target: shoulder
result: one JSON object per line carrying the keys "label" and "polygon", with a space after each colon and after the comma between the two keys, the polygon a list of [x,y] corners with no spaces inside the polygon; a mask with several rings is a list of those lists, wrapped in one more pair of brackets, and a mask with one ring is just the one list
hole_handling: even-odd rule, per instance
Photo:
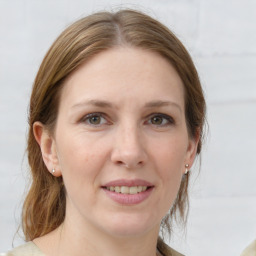
{"label": "shoulder", "polygon": [[159,251],[162,254],[160,255],[167,256],[184,256],[184,255],[178,252],[170,247],[165,243],[163,241],[161,238],[158,238],[158,240],[157,247]]}
{"label": "shoulder", "polygon": [[256,240],[250,244],[243,252],[241,255],[242,256],[255,256],[256,254]]}
{"label": "shoulder", "polygon": [[29,242],[17,247],[10,251],[6,253],[2,254],[0,254],[0,256],[45,256],[33,242]]}
{"label": "shoulder", "polygon": [[166,245],[167,246],[168,254],[164,254],[167,256],[184,256],[184,255],[180,253]]}

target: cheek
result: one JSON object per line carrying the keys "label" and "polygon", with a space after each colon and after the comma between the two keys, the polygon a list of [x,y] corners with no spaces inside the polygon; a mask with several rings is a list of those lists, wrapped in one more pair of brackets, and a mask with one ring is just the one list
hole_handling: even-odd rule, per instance
{"label": "cheek", "polygon": [[100,184],[100,178],[102,175],[102,171],[107,160],[108,149],[106,144],[101,144],[100,147],[95,139],[92,143],[89,138],[84,136],[81,138],[71,136],[71,138],[67,137],[59,143],[59,151],[60,167],[62,174],[68,197],[70,198],[70,200],[79,204],[83,201],[89,201],[93,203],[94,194],[96,193],[98,188]]}
{"label": "cheek", "polygon": [[163,188],[165,196],[171,200],[173,200],[176,196],[178,192],[180,185],[183,173],[182,174],[182,169],[180,164],[174,164],[169,162],[161,169],[161,173],[158,174],[161,175],[161,179],[162,183],[161,185]]}
{"label": "cheek", "polygon": [[179,154],[178,155],[176,151],[169,151],[169,154],[161,155],[159,155],[159,160],[158,174],[160,178],[160,182],[158,185],[160,192],[160,196],[158,197],[163,199],[159,201],[159,207],[160,209],[161,207],[163,216],[167,213],[172,206],[177,196],[180,186],[183,174],[183,164],[184,154]]}
{"label": "cheek", "polygon": [[85,132],[69,132],[58,138],[58,157],[60,162],[61,168],[64,172],[64,170],[76,172],[83,171],[90,172],[91,170],[90,166],[94,167],[93,166],[101,163],[98,160],[103,158],[106,151],[105,144],[100,142],[92,136],[88,136]]}
{"label": "cheek", "polygon": [[75,204],[82,205],[86,201],[93,203],[93,196],[96,192],[99,184],[98,179],[101,171],[103,167],[103,163],[99,159],[102,155],[102,153],[92,147],[86,146],[74,145],[74,143],[68,147],[63,148],[60,152],[60,166],[67,194],[70,200]]}
{"label": "cheek", "polygon": [[178,138],[178,137],[172,139],[166,140],[162,142],[161,146],[157,146],[154,154],[155,164],[156,164],[155,169],[157,170],[158,174],[161,179],[161,183],[160,186],[162,186],[163,197],[167,200],[172,204],[173,200],[175,199],[179,189],[182,177],[184,170],[184,165],[187,149],[187,145],[186,140],[182,137]]}
{"label": "cheek", "polygon": [[83,177],[87,179],[91,179],[95,176],[96,176],[102,167],[103,163],[99,159],[103,159],[103,154],[97,149],[95,150],[91,147],[83,147],[81,148],[79,147],[72,150],[70,147],[60,153],[60,168],[63,176],[72,176],[72,178],[75,178],[83,180]]}
{"label": "cheek", "polygon": [[182,172],[187,152],[187,140],[184,139],[184,137],[178,138],[178,135],[176,138],[172,138],[163,140],[162,143],[155,143],[154,152],[152,152],[153,155],[157,162],[157,164],[162,168],[157,168],[161,170],[162,170],[166,177],[167,176],[171,176],[176,173]]}

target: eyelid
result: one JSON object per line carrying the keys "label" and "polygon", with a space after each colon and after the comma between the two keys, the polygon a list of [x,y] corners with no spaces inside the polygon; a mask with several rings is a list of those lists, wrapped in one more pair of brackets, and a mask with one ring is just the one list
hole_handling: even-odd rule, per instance
{"label": "eyelid", "polygon": [[[105,113],[101,112],[93,112],[86,114],[81,118],[79,122],[84,123],[87,125],[95,127],[98,127],[103,125],[107,125],[111,124],[111,122]],[[162,127],[175,124],[175,121],[173,117],[167,114],[161,113],[152,113],[146,117],[146,121],[145,122],[146,124],[150,124],[156,126]],[[104,119],[105,120],[103,124],[95,124],[95,125],[88,122],[86,121],[95,116],[99,116],[99,117]],[[168,121],[167,122],[166,124],[159,124],[159,125],[151,123],[151,119],[154,117],[160,117]]]}
{"label": "eyelid", "polygon": [[[168,122],[168,124],[160,125],[154,125],[156,126],[166,126],[175,124],[175,121],[173,117],[167,114],[161,113],[153,113],[151,114],[147,117],[148,122],[149,120],[150,122],[150,119],[156,116],[158,116],[162,118],[167,120]],[[155,124],[151,124],[153,125]]]}
{"label": "eyelid", "polygon": [[[80,122],[85,123],[89,125],[97,127],[98,126],[104,125],[110,123],[107,119],[106,114],[105,114],[101,112],[91,112],[93,113],[89,113],[83,116],[80,120]],[[86,122],[88,119],[94,117],[94,116],[98,116],[106,120],[107,121],[103,123],[105,124],[92,125],[94,124],[86,123]]]}

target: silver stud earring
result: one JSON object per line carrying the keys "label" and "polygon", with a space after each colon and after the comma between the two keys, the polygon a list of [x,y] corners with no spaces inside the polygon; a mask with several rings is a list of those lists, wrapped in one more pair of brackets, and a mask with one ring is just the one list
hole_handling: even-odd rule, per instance
{"label": "silver stud earring", "polygon": [[185,173],[186,175],[189,171],[188,167],[190,166],[187,164],[185,166]]}
{"label": "silver stud earring", "polygon": [[52,172],[53,175],[55,173],[55,169],[53,168],[51,172]]}

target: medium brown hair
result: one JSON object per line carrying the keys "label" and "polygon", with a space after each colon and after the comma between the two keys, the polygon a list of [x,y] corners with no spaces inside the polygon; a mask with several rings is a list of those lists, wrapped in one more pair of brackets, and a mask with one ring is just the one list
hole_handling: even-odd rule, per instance
{"label": "medium brown hair", "polygon": [[[29,122],[29,129],[27,147],[28,159],[32,175],[32,183],[23,206],[22,219],[22,225],[25,238],[28,241],[44,235],[55,229],[65,220],[65,190],[62,177],[56,178],[49,173],[43,161],[40,148],[35,139],[33,132],[33,125],[36,121],[40,121],[47,128],[50,133],[54,133],[54,129],[58,113],[58,109],[61,90],[65,79],[75,70],[93,56],[108,49],[124,45],[132,47],[138,47],[158,53],[169,61],[177,71],[183,82],[185,93],[185,114],[188,131],[191,137],[200,137],[197,151],[198,155],[201,150],[201,143],[205,114],[205,101],[197,72],[190,56],[182,44],[170,30],[154,19],[142,13],[132,10],[122,10],[115,13],[99,12],[79,20],[67,28],[55,41],[46,55],[40,67],[34,83],[30,101]],[[189,174],[183,176],[177,198],[168,216],[163,221],[162,225],[170,229],[169,217],[174,217],[178,213],[181,218],[185,219],[188,200],[188,188]]]}

